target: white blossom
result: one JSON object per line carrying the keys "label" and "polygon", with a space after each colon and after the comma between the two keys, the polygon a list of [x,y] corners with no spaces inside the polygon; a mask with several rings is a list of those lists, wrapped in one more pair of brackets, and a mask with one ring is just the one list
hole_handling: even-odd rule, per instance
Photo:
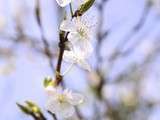
{"label": "white blossom", "polygon": [[91,27],[92,28],[89,24],[90,23],[81,17],[75,17],[77,18],[73,18],[73,20],[64,20],[61,24],[60,29],[64,31],[69,32],[68,36],[68,40],[72,43],[73,47],[77,48],[86,52],[89,54],[90,53],[92,53],[93,49],[91,43],[92,35],[92,31]]}
{"label": "white blossom", "polygon": [[78,64],[80,66],[85,69],[90,70],[90,66],[86,61],[91,54],[93,50],[92,43],[91,45],[92,34],[91,30],[92,32],[91,26],[89,26],[87,22],[83,18],[79,17],[77,17],[72,20],[64,20],[61,24],[60,29],[64,31],[69,32],[68,36],[68,40],[71,44],[72,46],[70,51],[65,51],[64,54],[64,60],[70,62]]}
{"label": "white blossom", "polygon": [[89,70],[87,71],[91,71],[91,69],[90,65],[87,61],[87,59],[88,55],[84,52],[79,50],[80,51],[76,50],[78,51],[73,50],[69,51],[65,50],[64,52],[64,56],[63,56],[65,61],[75,64],[76,64],[83,68],[84,69]]}
{"label": "white blossom", "polygon": [[56,0],[56,2],[57,2],[59,6],[64,7],[73,1],[71,0]]}
{"label": "white blossom", "polygon": [[47,105],[46,106],[47,110],[48,110],[56,115],[56,116],[60,117],[65,118],[71,117],[74,113],[75,111],[74,106],[76,106],[84,102],[84,98],[81,94],[77,93],[73,93],[73,92],[67,89],[63,90],[63,89],[59,87],[55,88],[51,87],[47,87],[46,89],[48,97]]}

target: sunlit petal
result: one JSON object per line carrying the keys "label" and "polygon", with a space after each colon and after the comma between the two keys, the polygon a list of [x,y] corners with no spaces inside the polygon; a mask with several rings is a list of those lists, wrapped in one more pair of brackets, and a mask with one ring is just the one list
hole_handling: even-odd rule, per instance
{"label": "sunlit petal", "polygon": [[72,0],[56,0],[56,2],[57,2],[59,6],[64,7],[70,3],[71,3]]}

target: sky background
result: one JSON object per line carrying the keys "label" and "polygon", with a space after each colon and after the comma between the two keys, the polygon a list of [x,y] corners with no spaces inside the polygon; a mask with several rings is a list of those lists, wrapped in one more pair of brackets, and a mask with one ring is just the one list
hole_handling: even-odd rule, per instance
{"label": "sky background", "polygon": [[[45,76],[52,76],[53,74],[49,68],[48,61],[43,56],[39,54],[35,54],[33,50],[29,49],[27,45],[17,45],[15,48],[15,55],[8,59],[3,58],[3,56],[0,56],[0,107],[1,105],[0,114],[0,120],[20,120],[24,119],[28,120],[31,119],[22,114],[15,104],[17,102],[22,102],[26,100],[32,100],[37,103],[44,109],[45,100],[46,96],[45,95],[43,85],[43,80]],[[124,39],[128,34],[133,27],[139,20],[143,12],[145,4],[145,0],[110,0],[105,7],[105,20],[104,30],[111,29],[111,33],[109,35],[107,39],[103,44],[102,49],[102,54],[104,58],[107,58]],[[132,37],[129,42],[126,42],[122,50],[123,53],[132,47],[138,42],[138,45],[135,46],[133,51],[127,56],[119,59],[115,61],[115,66],[109,71],[111,71],[109,75],[110,80],[114,80],[117,75],[125,71],[133,63],[140,65],[144,60],[148,53],[149,52],[154,49],[157,43],[159,44],[160,23],[160,19],[158,17],[158,11],[153,7],[146,20],[145,24],[141,30],[137,34]],[[18,20],[25,30],[26,35],[30,36],[38,40],[40,37],[40,31],[35,18],[33,10],[35,6],[35,0],[0,0],[0,36],[9,35],[11,36],[15,34],[14,28],[15,24],[13,22],[15,15],[23,16]],[[49,41],[56,40],[57,36],[58,26],[60,23],[57,12],[59,10],[55,1],[53,0],[41,0],[42,18],[44,32],[45,36]],[[146,71],[146,79],[142,83],[143,92],[142,97],[145,99],[151,99],[154,101],[160,102],[160,96],[159,92],[160,88],[160,75],[158,71],[160,71],[160,58],[158,55],[150,66],[150,70]],[[74,67],[70,73],[65,77],[66,81],[67,85],[71,88],[77,90],[81,89],[81,92],[86,92],[84,91],[86,88],[85,73],[77,67]],[[158,104],[153,110],[151,116],[150,114],[149,120],[159,120],[160,116],[160,107]],[[0,40],[0,46],[5,47],[9,47],[12,45],[2,37]],[[117,90],[116,86],[111,86],[106,89],[110,88],[113,94]],[[97,16],[97,12],[93,8],[91,11],[92,15]],[[104,66],[104,70],[110,69],[109,68],[106,61],[106,66]],[[72,76],[80,76],[73,80]],[[8,72],[4,73],[4,68]],[[90,62],[94,64],[94,63],[91,59]],[[73,82],[67,82],[71,80]],[[95,58],[92,56],[93,60]],[[9,70],[7,69],[9,65]]]}

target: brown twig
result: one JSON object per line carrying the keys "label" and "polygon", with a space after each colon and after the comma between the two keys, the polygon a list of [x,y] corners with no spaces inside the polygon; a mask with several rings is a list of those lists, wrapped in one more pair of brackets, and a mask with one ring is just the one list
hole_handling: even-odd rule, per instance
{"label": "brown twig", "polygon": [[65,38],[64,36],[66,34],[62,31],[60,31],[59,38],[60,39],[59,46],[59,54],[56,68],[56,79],[55,84],[58,85],[62,82],[62,77],[60,73],[61,73],[61,68],[63,57],[64,52],[65,48],[65,41],[67,41],[67,34]]}

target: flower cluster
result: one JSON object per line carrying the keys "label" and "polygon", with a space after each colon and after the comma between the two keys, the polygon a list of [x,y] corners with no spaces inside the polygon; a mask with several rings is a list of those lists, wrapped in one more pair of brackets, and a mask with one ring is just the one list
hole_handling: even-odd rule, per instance
{"label": "flower cluster", "polygon": [[[68,48],[69,46],[69,51],[68,49],[64,51],[64,55],[63,57],[66,62],[70,62],[72,64],[76,64],[85,69],[89,71],[91,70],[91,68],[87,61],[88,58],[91,54],[93,50],[91,43],[91,32],[92,30],[90,25],[88,24],[89,22],[81,16],[76,16],[78,17],[74,17],[71,19],[66,19],[61,23],[60,28],[61,31],[64,31],[69,33],[67,39],[68,37],[68,41],[70,44],[71,45],[66,47]],[[72,3],[72,0],[56,0],[59,6],[64,7],[67,5]],[[86,2],[86,0],[81,1],[78,2],[82,4]]]}
{"label": "flower cluster", "polygon": [[74,93],[71,91],[67,89],[64,90],[60,87],[55,88],[50,86],[46,88],[46,92],[48,96],[48,99],[46,107],[47,109],[48,110],[53,113],[58,117],[66,118],[71,117],[74,113],[75,111],[74,106],[78,105],[83,103],[84,99],[82,95],[78,93]]}
{"label": "flower cluster", "polygon": [[81,67],[89,71],[91,70],[90,66],[87,61],[87,59],[91,54],[93,50],[91,43],[91,36],[92,38],[90,31],[91,33],[91,28],[87,23],[82,17],[77,17],[70,20],[65,20],[61,23],[60,30],[67,32],[69,32],[68,37],[68,41],[72,44],[68,47],[70,47],[70,50],[65,50],[64,55],[64,60],[70,62],[78,64]]}

